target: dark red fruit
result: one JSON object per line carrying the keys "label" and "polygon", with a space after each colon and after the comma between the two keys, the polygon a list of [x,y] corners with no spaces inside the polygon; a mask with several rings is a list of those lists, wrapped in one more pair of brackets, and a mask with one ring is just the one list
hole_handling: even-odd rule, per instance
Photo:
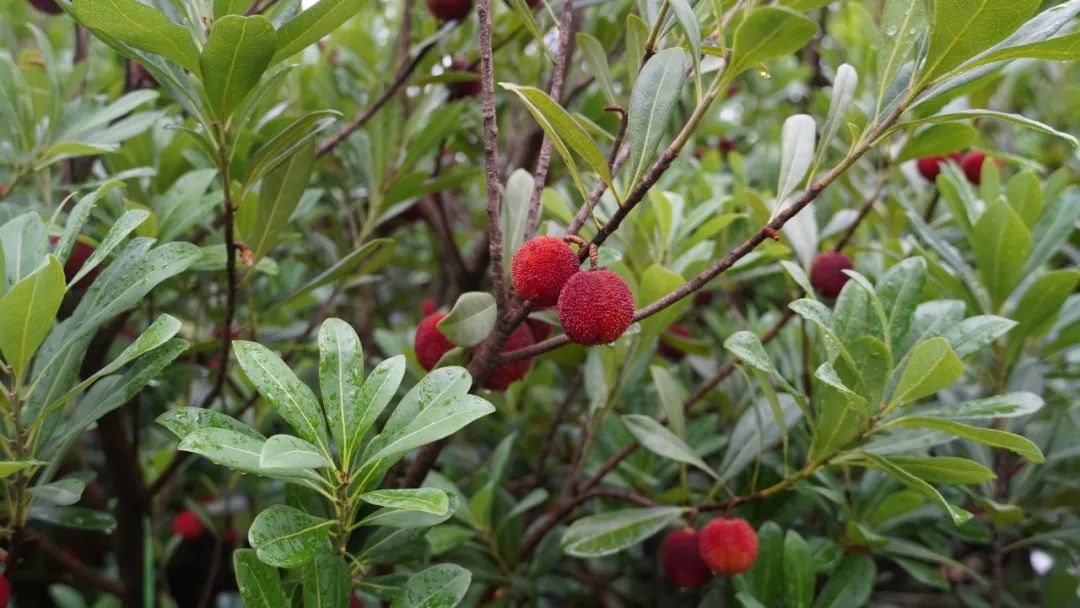
{"label": "dark red fruit", "polygon": [[459,59],[454,59],[450,68],[452,71],[465,73],[477,76],[469,80],[456,81],[448,83],[449,98],[452,100],[457,100],[476,96],[480,94],[482,86],[479,76],[479,65],[470,66],[466,61]]}
{"label": "dark red fruit", "polygon": [[735,149],[735,144],[729,137],[724,137],[719,140],[718,147],[722,154],[727,154]]}
{"label": "dark red fruit", "polygon": [[[680,361],[685,357],[685,353],[667,342],[662,335],[658,350],[662,356],[674,361]],[[667,335],[671,335],[686,339],[691,337],[690,331],[686,328],[680,325],[672,325],[667,330]]]}
{"label": "dark red fruit", "polygon": [[449,342],[436,326],[446,315],[446,313],[436,313],[427,316],[421,321],[417,328],[414,340],[414,348],[418,362],[426,370],[430,371],[437,363],[441,357],[453,348],[453,344]]}
{"label": "dark red fruit", "polygon": [[934,182],[941,171],[943,166],[947,161],[949,157],[941,156],[933,156],[918,159],[917,164],[917,168],[922,177],[928,181]]}
{"label": "dark red fruit", "polygon": [[843,270],[854,268],[853,262],[846,255],[836,252],[828,252],[817,255],[811,265],[810,276],[810,282],[814,289],[821,295],[827,298],[834,298],[838,296],[844,286],[850,278]]}
{"label": "dark red fruit", "polygon": [[472,8],[472,0],[426,0],[429,10],[433,16],[440,20],[447,21],[460,19],[468,14]]}
{"label": "dark red fruit", "polygon": [[132,61],[130,65],[130,77],[132,86],[137,89],[144,88],[155,88],[158,84],[156,80],[145,67],[140,63]]}
{"label": "dark red fruit", "polygon": [[0,608],[7,608],[8,606],[11,594],[11,587],[10,583],[4,574],[0,573]]}
{"label": "dark red fruit", "polygon": [[424,298],[421,302],[421,311],[424,316],[428,316],[433,314],[437,311],[437,306],[434,298],[429,296]]}
{"label": "dark red fruit", "polygon": [[739,574],[749,569],[757,557],[758,545],[756,533],[746,520],[739,518],[728,519],[720,518],[709,522],[701,531],[699,537],[700,556],[708,567],[715,573],[727,575]]}
{"label": "dark red fruit", "polygon": [[[230,327],[230,338],[233,340],[239,340],[241,336],[240,325],[234,322]],[[211,336],[215,339],[221,339],[225,334],[224,326],[215,326]]]}
{"label": "dark red fruit", "polygon": [[350,597],[350,608],[364,608],[364,602],[357,596],[353,593]]}
{"label": "dark red fruit", "polygon": [[61,13],[62,9],[55,0],[30,0],[30,4],[39,11],[44,13],[53,15]]}
{"label": "dark red fruit", "polygon": [[568,338],[577,344],[592,345],[611,343],[618,339],[632,323],[635,310],[632,293],[622,278],[609,270],[579,271],[566,282],[558,299],[558,316]]}
{"label": "dark red fruit", "polygon": [[552,334],[553,326],[550,324],[538,319],[530,318],[525,321],[533,335],[535,341],[539,342],[546,339]]}
{"label": "dark red fruit", "polygon": [[693,300],[695,306],[702,307],[708,306],[713,302],[714,298],[713,292],[703,290],[695,292]]}
{"label": "dark red fruit", "polygon": [[179,536],[186,541],[193,541],[199,539],[206,531],[205,525],[199,517],[193,510],[185,509],[176,515],[173,520],[172,525],[173,533]]}
{"label": "dark red fruit", "polygon": [[[968,180],[973,184],[977,185],[981,183],[981,177],[983,165],[987,155],[981,152],[974,151],[966,153],[960,160],[960,165]],[[1002,163],[994,158],[995,165],[1000,168]]]}
{"label": "dark red fruit", "polygon": [[577,256],[566,242],[555,236],[540,236],[532,239],[523,244],[513,257],[511,268],[511,276],[514,289],[522,297],[542,306],[550,306],[559,301],[561,290],[568,280],[578,272],[580,265]]}
{"label": "dark red fruit", "polygon": [[[523,378],[531,368],[532,358],[528,358],[504,364],[492,371],[482,384],[485,389],[493,391],[505,391],[513,383]],[[513,332],[500,352],[504,353],[530,346],[535,342],[533,334],[527,324],[521,324]]]}
{"label": "dark red fruit", "polygon": [[699,533],[691,528],[686,528],[671,532],[664,540],[661,546],[660,560],[662,568],[670,581],[680,588],[694,588],[699,587],[707,583],[711,577],[711,572],[708,565],[703,561],[699,547]]}

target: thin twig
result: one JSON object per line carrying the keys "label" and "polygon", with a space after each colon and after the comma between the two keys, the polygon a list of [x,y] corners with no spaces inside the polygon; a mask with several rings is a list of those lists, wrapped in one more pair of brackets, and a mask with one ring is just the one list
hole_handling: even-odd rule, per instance
{"label": "thin twig", "polygon": [[29,528],[25,528],[20,531],[20,540],[32,545],[65,569],[76,580],[83,585],[120,597],[124,597],[125,593],[124,585],[120,582],[105,578],[95,570],[87,566],[76,557]]}

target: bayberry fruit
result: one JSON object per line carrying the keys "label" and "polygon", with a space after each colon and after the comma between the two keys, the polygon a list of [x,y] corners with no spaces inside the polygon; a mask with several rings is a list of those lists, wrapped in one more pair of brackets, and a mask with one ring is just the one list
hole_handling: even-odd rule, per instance
{"label": "bayberry fruit", "polygon": [[661,546],[661,554],[660,559],[662,568],[671,582],[681,588],[695,588],[706,584],[711,577],[711,572],[708,566],[702,558],[699,543],[699,533],[692,529],[688,528],[674,531],[667,535]]}
{"label": "bayberry fruit", "polygon": [[414,340],[414,349],[418,362],[425,370],[429,371],[434,368],[440,358],[454,347],[438,329],[436,325],[445,317],[447,313],[436,313],[427,316],[420,322],[417,328]]}
{"label": "bayberry fruit", "polygon": [[846,255],[836,252],[828,252],[817,255],[811,265],[810,282],[814,289],[821,295],[827,298],[834,298],[838,296],[844,286],[850,278],[843,270],[854,268],[853,262]]}
{"label": "bayberry fruit", "polygon": [[472,0],[426,0],[428,8],[432,15],[438,19],[443,21],[456,20],[460,19],[467,15],[472,9]]}
{"label": "bayberry fruit", "polygon": [[708,567],[717,574],[732,575],[742,573],[749,569],[755,560],[758,552],[758,543],[756,533],[746,520],[739,518],[729,519],[722,518],[711,521],[701,530],[699,540],[700,556]]}
{"label": "bayberry fruit", "polygon": [[[981,182],[981,176],[986,154],[976,151],[966,153],[959,162],[961,167],[967,178],[972,184],[979,185]],[[1000,169],[1001,163],[995,159],[994,162]]]}
{"label": "bayberry fruit", "polygon": [[0,608],[7,608],[11,594],[11,587],[10,583],[4,574],[0,573]]}
{"label": "bayberry fruit", "polygon": [[179,536],[186,541],[193,541],[198,539],[205,533],[206,529],[205,524],[193,510],[185,509],[176,515],[173,520],[172,525],[173,533]]}
{"label": "bayberry fruit", "polygon": [[511,276],[514,289],[522,297],[540,306],[550,306],[559,301],[561,290],[570,278],[578,272],[580,265],[577,255],[563,239],[552,236],[540,236],[532,239],[523,244],[514,255],[511,266]]}
{"label": "bayberry fruit", "polygon": [[566,281],[558,300],[558,316],[568,338],[573,342],[584,345],[593,345],[611,343],[618,339],[632,323],[635,310],[632,293],[626,283],[615,273],[607,269],[579,271]]}
{"label": "bayberry fruit", "polygon": [[[484,381],[482,385],[485,389],[493,391],[505,391],[513,383],[523,378],[531,368],[532,358],[527,358],[504,364],[492,371]],[[505,353],[532,345],[535,341],[533,334],[527,324],[521,324],[513,332],[501,351]]]}

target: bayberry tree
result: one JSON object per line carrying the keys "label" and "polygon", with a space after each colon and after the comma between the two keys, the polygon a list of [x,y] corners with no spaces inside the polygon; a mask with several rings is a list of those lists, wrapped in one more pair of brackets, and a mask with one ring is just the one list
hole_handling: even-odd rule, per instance
{"label": "bayberry tree", "polygon": [[440,0],[364,3],[354,0],[0,0],[0,557],[0,606],[459,606],[1078,606],[1080,515],[1075,509],[1080,345],[1078,131],[1080,0],[640,0]]}

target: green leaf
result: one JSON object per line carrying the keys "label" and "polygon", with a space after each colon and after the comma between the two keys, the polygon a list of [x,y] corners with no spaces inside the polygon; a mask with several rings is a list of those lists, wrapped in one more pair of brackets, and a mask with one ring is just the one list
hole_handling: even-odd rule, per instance
{"label": "green leaf", "polygon": [[793,53],[807,44],[817,32],[818,26],[812,19],[786,8],[771,6],[764,6],[755,9],[741,22],[735,31],[731,63],[728,72],[732,78],[747,69],[774,59]]}
{"label": "green leaf", "polygon": [[[640,289],[637,302],[639,306],[645,306],[661,298],[685,283],[685,279],[679,274],[655,262],[647,268],[639,280]],[[689,299],[685,299],[647,318],[641,320],[641,332],[637,340],[643,344],[654,344],[658,337],[685,312],[691,303]]]}
{"label": "green leaf", "polygon": [[238,362],[258,391],[284,420],[304,439],[312,443],[325,446],[326,432],[319,404],[310,388],[296,377],[292,370],[275,354],[262,345],[247,341],[233,341],[233,349]]}
{"label": "green leaf", "polygon": [[80,500],[86,484],[81,480],[76,478],[66,478],[30,488],[26,491],[39,499],[45,500],[55,505],[65,506],[76,504]]}
{"label": "green leaf", "polygon": [[932,20],[927,55],[921,75],[921,81],[928,81],[955,68],[963,62],[1004,39],[1014,32],[1032,16],[1041,4],[1041,0],[974,0],[959,2],[951,0],[931,0]]}
{"label": "green leaf", "polygon": [[1019,325],[1010,337],[1012,342],[1019,348],[1027,338],[1039,338],[1054,324],[1066,300],[1075,290],[1080,280],[1080,271],[1073,269],[1061,269],[1044,274],[1030,284],[1018,301],[1012,315]]}
{"label": "green leaf", "polygon": [[447,493],[439,488],[426,487],[422,488],[398,489],[386,489],[369,492],[360,495],[358,499],[372,505],[423,512],[435,515],[446,515],[449,511],[450,502]]}
{"label": "green leaf", "polygon": [[[720,470],[722,479],[726,481],[735,476],[762,454],[770,450],[782,440],[781,426],[772,421],[773,411],[769,399],[760,399],[744,411],[731,432],[726,451],[721,462]],[[783,416],[785,428],[792,428],[803,414],[795,399],[789,394],[781,393],[777,395]]]}
{"label": "green leaf", "polygon": [[630,177],[627,189],[632,189],[644,179],[666,132],[685,80],[690,61],[685,52],[678,48],[666,49],[650,57],[634,81],[634,89],[630,95],[630,105],[626,115],[626,138],[630,140],[630,158],[626,160],[626,169]]}
{"label": "green leaf", "polygon": [[814,158],[814,168],[820,166],[829,150],[835,137],[844,123],[849,110],[854,100],[858,84],[858,75],[854,67],[844,62],[838,67],[834,78],[830,106]]}
{"label": "green leaf", "polygon": [[197,75],[199,74],[199,54],[188,30],[172,21],[159,10],[136,0],[73,0],[72,11],[76,19],[91,31],[116,39],[135,48],[166,57]]}
{"label": "green leaf", "polygon": [[1001,49],[981,55],[974,60],[964,65],[965,70],[1001,61],[1010,61],[1016,59],[1035,59],[1045,61],[1075,61],[1080,60],[1080,32],[1067,35]]}
{"label": "green leaf", "polygon": [[237,549],[233,554],[233,561],[239,592],[246,607],[253,608],[275,608],[290,605],[283,591],[277,569],[259,560],[254,549]]}
{"label": "green leaf", "polygon": [[785,579],[784,549],[784,532],[777,523],[768,520],[757,529],[758,545],[758,555],[751,568],[744,576],[751,584],[755,601],[760,602],[760,606],[776,606],[782,603]]}
{"label": "green leaf", "polygon": [[426,528],[438,525],[449,519],[453,515],[449,512],[442,514],[434,514],[424,511],[407,508],[388,507],[379,509],[362,519],[357,525],[362,526],[374,526],[390,528]]}
{"label": "green leaf", "polygon": [[784,122],[782,128],[781,162],[775,209],[779,210],[784,207],[787,197],[795,191],[803,180],[813,161],[816,133],[816,124],[813,118],[806,114],[798,114],[789,117]]}
{"label": "green leaf", "polygon": [[363,6],[361,0],[321,0],[314,5],[308,8],[285,23],[276,33],[276,51],[270,63],[276,63],[293,55],[327,35],[358,14]]}
{"label": "green leaf", "polygon": [[866,426],[870,416],[870,410],[865,400],[849,390],[845,391],[835,388],[844,384],[838,382],[839,378],[826,363],[817,369],[816,378],[826,379],[824,386],[830,389],[817,392],[815,398],[818,415],[816,423],[816,433],[811,447],[810,458],[815,461],[821,461],[827,458],[856,438]]}
{"label": "green leaf", "polygon": [[214,22],[200,60],[207,96],[212,109],[219,118],[226,121],[246,97],[257,85],[275,52],[276,46],[274,27],[268,19],[260,15],[244,16],[229,15]]}
{"label": "green leaf", "polygon": [[251,157],[249,174],[245,182],[245,192],[271,171],[301,151],[304,146],[309,144],[314,135],[331,123],[330,118],[341,116],[339,112],[331,110],[323,110],[309,113],[294,121],[276,134],[268,141],[257,149]]}
{"label": "green leaf", "polygon": [[16,378],[21,378],[29,367],[31,359],[53,325],[65,292],[65,284],[63,267],[55,256],[50,255],[45,266],[19,281],[0,300],[0,347],[6,361],[13,368]]}
{"label": "green leaf", "polygon": [[253,521],[249,530],[249,541],[262,562],[280,568],[297,568],[309,562],[328,537],[331,528],[336,522],[309,515],[295,508],[282,505],[274,505],[261,512]]}
{"label": "green leaf", "polygon": [[1018,173],[1009,180],[1006,186],[1006,199],[1010,207],[1023,219],[1026,226],[1033,228],[1040,217],[1042,213],[1044,201],[1042,186],[1035,172],[1029,169]]}
{"label": "green leaf", "polygon": [[983,465],[968,459],[953,457],[921,457],[893,456],[888,459],[906,471],[928,482],[950,484],[974,484],[996,479],[993,471]]}
{"label": "green leaf", "polygon": [[475,420],[494,412],[495,408],[487,401],[474,395],[460,395],[449,399],[424,403],[420,412],[400,431],[388,434],[385,430],[372,445],[377,448],[372,455],[367,457],[366,464],[382,459],[397,458],[412,449],[438,440],[451,435]]}
{"label": "green leaf", "polygon": [[346,557],[337,553],[327,540],[316,552],[313,559],[302,567],[301,576],[303,591],[303,604],[305,608],[345,608],[349,606],[352,589],[352,582]]}
{"label": "green leaf", "polygon": [[131,210],[124,213],[110,228],[109,232],[99,245],[85,261],[79,271],[67,284],[75,285],[101,264],[109,254],[113,250],[131,233],[148,219],[151,214],[144,210]]}
{"label": "green leaf", "polygon": [[917,416],[901,418],[891,424],[907,427],[915,427],[926,428],[943,431],[964,438],[995,447],[1003,448],[1018,454],[1036,463],[1042,463],[1045,459],[1039,448],[1030,440],[1015,434],[998,430],[967,425],[950,420]]}
{"label": "green leaf", "polygon": [[1080,140],[1068,133],[1064,132],[1038,121],[1019,114],[1009,113],[984,109],[973,109],[934,115],[929,117],[897,123],[889,132],[894,132],[915,126],[984,118],[1000,120],[1014,124],[1063,139],[1075,147],[1080,144]]}
{"label": "green leaf", "polygon": [[558,150],[583,198],[587,197],[587,191],[578,173],[571,150],[582,158],[590,168],[598,174],[613,194],[617,194],[606,159],[584,127],[546,93],[536,88],[500,82],[500,86],[518,95],[529,111],[551,140],[554,147]]}
{"label": "green leaf", "polygon": [[373,240],[354,250],[291,294],[279,300],[273,302],[273,306],[280,306],[294,301],[299,298],[324,285],[350,277],[355,273],[366,271],[371,272],[388,262],[394,251],[388,247],[394,242],[390,238],[380,238]]}
{"label": "green leaf", "polygon": [[685,423],[685,418],[683,402],[685,398],[685,392],[665,367],[657,365],[650,365],[650,371],[651,377],[661,403],[663,412],[668,419],[668,423],[675,435],[684,439],[686,434]]}
{"label": "green leaf", "polygon": [[46,462],[34,460],[24,460],[20,461],[0,461],[0,479],[6,478],[22,470],[47,464]]}
{"label": "green leaf", "polygon": [[657,421],[647,416],[632,414],[628,414],[621,417],[622,422],[631,435],[648,450],[666,458],[693,465],[715,478],[720,478],[685,442]]}
{"label": "green leaf", "polygon": [[978,132],[969,124],[958,122],[949,122],[941,124],[934,124],[914,134],[897,157],[896,162],[900,162],[932,156],[941,156],[970,147],[978,139]]}
{"label": "green leaf", "polygon": [[899,89],[893,82],[901,75],[903,67],[912,62],[914,49],[921,35],[925,32],[926,18],[926,6],[924,2],[907,0],[887,0],[882,13],[876,69],[877,75],[876,115],[880,116],[882,110],[890,100],[885,98],[889,91]]}
{"label": "green leaf", "polygon": [[1016,326],[1016,322],[1007,318],[990,315],[980,315],[970,317],[951,327],[942,333],[942,337],[947,341],[959,357],[965,358],[980,351]]}
{"label": "green leaf", "polygon": [[[670,0],[669,5],[690,46],[690,57],[693,62],[695,75],[695,81],[699,97],[701,92],[700,71],[701,43],[701,33],[697,18],[691,5],[687,0]],[[639,73],[637,76],[639,80],[643,74]]]}
{"label": "green leaf", "polygon": [[968,511],[950,504],[944,498],[934,487],[898,464],[893,459],[866,452],[859,452],[859,456],[865,458],[871,467],[884,471],[912,490],[921,494],[937,504],[948,513],[956,526],[960,526],[971,518],[972,514]]}
{"label": "green leaf", "polygon": [[293,436],[280,434],[269,437],[263,445],[260,453],[259,468],[263,470],[272,469],[306,469],[328,467],[333,465],[313,444]]}
{"label": "green leaf", "polygon": [[1032,240],[1034,244],[1023,273],[1028,274],[1039,268],[1059,250],[1073,232],[1075,224],[1080,218],[1080,190],[1071,188],[1050,202],[1032,229]]}
{"label": "green leaf", "polygon": [[888,326],[887,330],[892,350],[897,349],[903,342],[909,331],[926,280],[927,268],[926,261],[920,257],[910,257],[893,266],[886,271],[879,281],[876,290],[887,316]]}
{"label": "green leaf", "polygon": [[468,570],[454,564],[438,564],[410,576],[408,581],[390,604],[390,608],[453,608],[463,599],[469,587],[472,575]]}
{"label": "green leaf", "polygon": [[922,341],[914,346],[892,396],[891,403],[903,403],[917,400],[936,393],[954,383],[963,375],[964,367],[962,362],[944,338],[938,337]]}
{"label": "green leaf", "polygon": [[1031,250],[1031,234],[1019,216],[1005,203],[999,200],[991,204],[974,225],[971,242],[975,254],[976,266],[996,308],[1011,294],[1023,276],[1024,264]]}
{"label": "green leaf", "polygon": [[757,370],[770,375],[774,374],[774,369],[760,340],[754,332],[743,330],[730,335],[724,342],[724,348],[729,351],[743,363]]}
{"label": "green leaf", "polygon": [[590,75],[594,77],[604,93],[606,99],[609,104],[616,104],[618,101],[611,78],[611,70],[608,63],[607,52],[597,38],[586,32],[578,32],[575,36]]}
{"label": "green leaf", "polygon": [[341,463],[350,463],[352,454],[359,448],[358,443],[371,425],[361,430],[358,436],[354,435],[354,427],[360,423],[364,417],[363,411],[369,403],[364,399],[363,386],[364,362],[362,346],[356,332],[348,323],[336,318],[331,318],[324,321],[319,331],[318,341],[320,353],[319,372],[322,401],[331,435],[341,455]]}
{"label": "green leaf", "polygon": [[315,157],[315,139],[308,137],[298,150],[263,178],[257,203],[241,206],[237,218],[237,225],[244,240],[256,261],[268,254],[280,241],[281,237],[309,182]]}
{"label": "green leaf", "polygon": [[96,531],[110,533],[116,528],[116,521],[112,514],[83,507],[75,506],[61,506],[38,502],[33,505],[30,512],[31,518],[61,527]]}
{"label": "green leaf", "polygon": [[453,345],[464,347],[472,347],[481,343],[494,329],[497,316],[497,309],[494,297],[488,292],[467,292],[460,295],[448,314],[436,324],[438,329]]}
{"label": "green leaf", "polygon": [[233,431],[260,441],[264,441],[265,437],[247,425],[231,417],[216,411],[195,407],[180,407],[161,414],[155,421],[167,428],[180,439],[181,439],[201,428],[220,428]]}
{"label": "green leaf", "polygon": [[217,464],[247,472],[257,472],[260,468],[260,455],[265,441],[225,428],[208,427],[196,430],[182,439],[176,450],[199,454]]}
{"label": "green leaf", "polygon": [[927,417],[947,419],[988,419],[1017,417],[1035,413],[1043,407],[1044,403],[1043,399],[1037,395],[1027,392],[1015,392],[976,400],[927,408],[920,408],[915,411],[920,417]]}
{"label": "green leaf", "polygon": [[652,507],[617,510],[583,517],[571,524],[562,537],[561,544],[566,554],[579,558],[594,558],[614,554],[639,543],[656,534],[682,514],[681,507]]}
{"label": "green leaf", "polygon": [[[365,435],[397,392],[405,371],[405,358],[401,355],[397,355],[380,363],[367,377],[355,402],[355,406],[347,411],[345,427],[350,433],[349,444],[356,455],[361,454],[360,444]],[[353,462],[354,458],[346,462]]]}
{"label": "green leaf", "polygon": [[873,559],[869,555],[857,553],[853,553],[845,556],[818,595],[814,603],[814,608],[861,608],[867,604],[874,587],[876,575],[876,570]]}
{"label": "green leaf", "polygon": [[809,608],[813,601],[815,586],[815,576],[813,555],[809,546],[803,538],[794,530],[788,530],[784,538],[783,553],[784,585],[785,596],[790,608]]}

